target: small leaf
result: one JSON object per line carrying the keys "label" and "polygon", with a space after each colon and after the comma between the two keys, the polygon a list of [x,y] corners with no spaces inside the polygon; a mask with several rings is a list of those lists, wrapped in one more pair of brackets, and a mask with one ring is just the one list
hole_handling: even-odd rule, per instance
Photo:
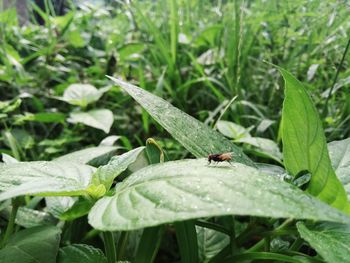
{"label": "small leaf", "polygon": [[242,152],[240,148],[235,145],[220,134],[194,118],[183,112],[166,101],[146,91],[124,81],[107,76],[132,96],[136,101],[142,105],[149,114],[192,154],[197,157],[207,157],[209,154],[227,152],[233,152],[236,157],[236,161],[252,166],[255,164]]}
{"label": "small leaf", "polygon": [[47,197],[45,198],[46,204],[46,210],[56,218],[60,218],[61,215],[72,207],[77,200],[77,197],[66,197],[55,196],[51,197]]}
{"label": "small leaf", "polygon": [[198,242],[199,256],[199,261],[205,263],[209,262],[211,258],[212,258],[216,255],[230,243],[230,239],[228,235],[222,233],[214,230],[202,227],[196,227],[198,237],[197,238]]}
{"label": "small leaf", "polygon": [[324,223],[309,227],[302,223],[303,222],[298,222],[297,225],[298,230],[302,238],[306,240],[328,263],[344,262],[350,262],[350,224]]}
{"label": "small leaf", "polygon": [[110,89],[109,87],[101,88],[102,89],[97,89],[93,86],[89,84],[70,84],[64,92],[63,97],[58,98],[73,105],[75,105],[80,106],[84,108],[89,104],[98,100],[99,100],[102,95]]}
{"label": "small leaf", "polygon": [[54,160],[61,161],[76,162],[82,164],[89,164],[94,166],[98,166],[106,163],[112,156],[116,151],[118,147],[110,146],[100,146],[96,147],[93,147],[80,150],[61,156]]}
{"label": "small leaf", "polygon": [[115,195],[110,197],[104,197],[97,202],[89,213],[89,222],[94,228],[105,231],[131,230],[158,225],[166,223],[204,217],[224,215],[248,215],[281,218],[302,218],[340,222],[348,222],[350,217],[310,196],[295,187],[276,178],[261,173],[256,169],[239,163],[229,164],[221,164],[217,166],[206,166],[207,160],[200,159],[198,160],[188,160],[169,162],[149,166],[134,173],[121,183],[116,186]]}
{"label": "small leaf", "polygon": [[12,263],[16,262],[25,263],[56,263],[56,256],[58,251],[60,239],[60,235],[61,231],[59,228],[52,226],[41,226],[39,227],[35,227],[23,230],[13,234],[4,248],[0,250],[0,262],[5,263]]}
{"label": "small leaf", "polygon": [[321,120],[319,118],[318,113],[309,95],[301,83],[288,72],[280,67],[279,69],[285,81],[285,97],[282,114],[282,130],[283,152],[283,157],[286,169],[294,176],[300,172],[306,170],[310,172],[312,176],[307,191],[313,195],[335,207],[350,213],[350,208],[344,188],[336,176],[331,164]]}
{"label": "small leaf", "polygon": [[121,137],[122,136],[112,135],[110,136],[109,136],[105,138],[100,142],[99,146],[113,146],[117,140],[119,140]]}
{"label": "small leaf", "polygon": [[36,114],[30,113],[25,113],[25,115],[23,116],[17,116],[15,120],[16,123],[21,123],[25,121],[34,121],[44,123],[61,123],[64,121],[65,117],[66,116],[62,113],[54,113],[45,112],[41,113],[34,113]]}
{"label": "small leaf", "polygon": [[235,123],[227,121],[218,121],[216,125],[218,131],[224,135],[229,138],[236,139],[248,137],[251,137],[249,130]]}
{"label": "small leaf", "polygon": [[105,256],[101,250],[89,245],[83,244],[73,244],[75,245],[70,245],[59,249],[58,259],[57,263],[107,263],[107,260]]}
{"label": "small leaf", "polygon": [[20,207],[18,210],[16,217],[16,224],[17,224],[26,228],[29,228],[37,226],[48,225],[53,225],[55,224],[57,220],[48,213],[47,212],[41,211],[36,210],[25,207]]}
{"label": "small leaf", "polygon": [[243,143],[254,146],[255,150],[268,157],[277,161],[281,163],[282,161],[282,154],[277,144],[273,141],[269,139],[257,137],[244,137],[239,139],[235,140],[235,142]]}
{"label": "small leaf", "polygon": [[60,219],[63,220],[73,220],[82,216],[87,215],[91,208],[94,204],[94,202],[90,200],[80,197],[78,201],[76,201],[72,207],[71,207],[66,211],[60,215]]}
{"label": "small leaf", "polygon": [[88,126],[98,129],[102,130],[106,133],[109,133],[111,127],[113,123],[113,114],[110,110],[106,109],[95,109],[97,110],[93,110],[85,112],[71,112],[68,121],[72,123],[81,123]]}
{"label": "small leaf", "polygon": [[128,168],[131,164],[135,162],[140,153],[144,151],[145,147],[140,147],[123,154],[122,155],[113,157],[108,164],[103,166],[99,167],[92,177],[92,183],[95,185],[104,185],[106,190],[109,190],[112,184],[114,179],[120,174]]}
{"label": "small leaf", "polygon": [[331,162],[337,176],[342,183],[347,193],[348,199],[350,198],[350,138],[347,139],[339,141],[334,141],[329,143],[328,146]]}
{"label": "small leaf", "polygon": [[0,171],[0,191],[3,191],[0,195],[0,201],[23,195],[33,195],[37,194],[44,195],[79,195],[84,194],[86,189],[90,182],[91,176],[95,169],[90,166],[67,162],[51,162],[40,161],[36,162],[21,162],[14,164],[3,165]]}

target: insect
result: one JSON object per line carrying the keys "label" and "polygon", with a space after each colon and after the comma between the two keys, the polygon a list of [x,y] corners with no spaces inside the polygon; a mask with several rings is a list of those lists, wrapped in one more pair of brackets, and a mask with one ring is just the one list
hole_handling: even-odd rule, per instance
{"label": "insect", "polygon": [[212,161],[218,163],[218,162],[222,162],[226,161],[230,163],[230,162],[232,159],[232,154],[230,153],[222,153],[218,154],[210,154],[208,157],[208,164],[212,163],[210,162]]}

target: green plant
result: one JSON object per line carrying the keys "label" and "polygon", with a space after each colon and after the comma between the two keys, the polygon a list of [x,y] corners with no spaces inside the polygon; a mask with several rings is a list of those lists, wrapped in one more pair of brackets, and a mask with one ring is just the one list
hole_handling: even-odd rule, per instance
{"label": "green plant", "polygon": [[[197,158],[173,161],[168,160],[161,146],[153,139],[149,139],[146,145],[112,158],[107,164],[95,168],[85,163],[100,157],[100,153],[94,153],[88,158],[59,160],[47,162],[2,163],[0,175],[1,188],[0,201],[12,198],[12,210],[6,233],[13,232],[16,216],[22,207],[35,207],[40,203],[32,204],[40,196],[46,197],[47,211],[60,211],[53,215],[60,220],[62,230],[53,227],[39,227],[20,231],[12,236],[3,235],[0,256],[6,263],[8,255],[14,256],[11,246],[21,238],[24,252],[34,253],[43,240],[40,233],[50,228],[47,238],[55,237],[56,243],[49,241],[55,249],[38,254],[44,258],[56,258],[60,233],[62,239],[66,238],[69,224],[81,222],[88,214],[88,221],[92,228],[81,240],[91,239],[100,232],[104,242],[105,257],[99,250],[82,245],[72,245],[61,248],[57,258],[58,262],[72,261],[76,253],[81,253],[91,260],[99,262],[114,262],[118,260],[129,260],[137,262],[153,262],[159,252],[168,249],[162,246],[175,230],[181,262],[219,262],[264,260],[290,262],[346,262],[350,260],[346,244],[349,238],[348,224],[350,219],[346,192],[347,184],[344,180],[344,165],[338,164],[349,158],[348,152],[337,150],[349,141],[329,143],[330,152],[327,151],[324,135],[317,112],[303,85],[285,70],[280,69],[286,84],[281,126],[283,145],[283,154],[286,171],[281,167],[253,162],[236,146],[222,135],[179,110],[164,100],[144,90],[115,78],[110,78],[139,102],[149,114]],[[234,164],[207,165],[206,155],[214,152],[232,152]],[[306,192],[290,183],[288,178],[295,177],[305,169],[311,174],[311,180],[306,182]],[[28,240],[32,231],[38,235],[39,244]],[[304,249],[310,245],[319,254],[315,257]],[[305,106],[295,114],[294,106],[300,104]],[[51,196],[69,196],[72,202],[63,202],[62,197]],[[336,191],[337,196],[331,199],[327,193]],[[324,250],[330,242],[333,249]],[[242,127],[229,124],[233,127],[242,131]],[[317,184],[322,180],[328,183]],[[315,166],[324,168],[314,170]],[[210,241],[209,236],[217,241]],[[79,195],[79,199],[71,199]],[[140,229],[144,229],[140,237]]]}

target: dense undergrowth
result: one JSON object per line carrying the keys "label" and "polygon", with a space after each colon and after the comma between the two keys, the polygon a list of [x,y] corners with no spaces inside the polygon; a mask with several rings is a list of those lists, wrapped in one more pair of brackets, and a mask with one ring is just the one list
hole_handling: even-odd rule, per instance
{"label": "dense undergrowth", "polygon": [[[350,262],[350,240],[349,171],[350,162],[349,119],[350,108],[349,85],[349,4],[345,1],[218,1],[170,1],[135,1],[131,4],[116,2],[101,6],[71,4],[63,16],[56,15],[53,5],[47,0],[45,11],[32,3],[30,13],[41,17],[45,24],[39,25],[34,18],[23,26],[19,26],[15,9],[0,12],[0,150],[3,162],[0,167],[1,262],[163,262]],[[206,158],[213,153],[229,153],[232,161],[208,165]]]}

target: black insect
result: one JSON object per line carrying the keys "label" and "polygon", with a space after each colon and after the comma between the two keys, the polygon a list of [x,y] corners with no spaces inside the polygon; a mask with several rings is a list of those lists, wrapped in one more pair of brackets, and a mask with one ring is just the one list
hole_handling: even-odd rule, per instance
{"label": "black insect", "polygon": [[220,154],[210,154],[208,157],[208,164],[211,164],[211,161],[218,163],[218,162],[222,162],[226,161],[230,163],[230,162],[232,159],[232,154],[230,153],[222,153]]}

